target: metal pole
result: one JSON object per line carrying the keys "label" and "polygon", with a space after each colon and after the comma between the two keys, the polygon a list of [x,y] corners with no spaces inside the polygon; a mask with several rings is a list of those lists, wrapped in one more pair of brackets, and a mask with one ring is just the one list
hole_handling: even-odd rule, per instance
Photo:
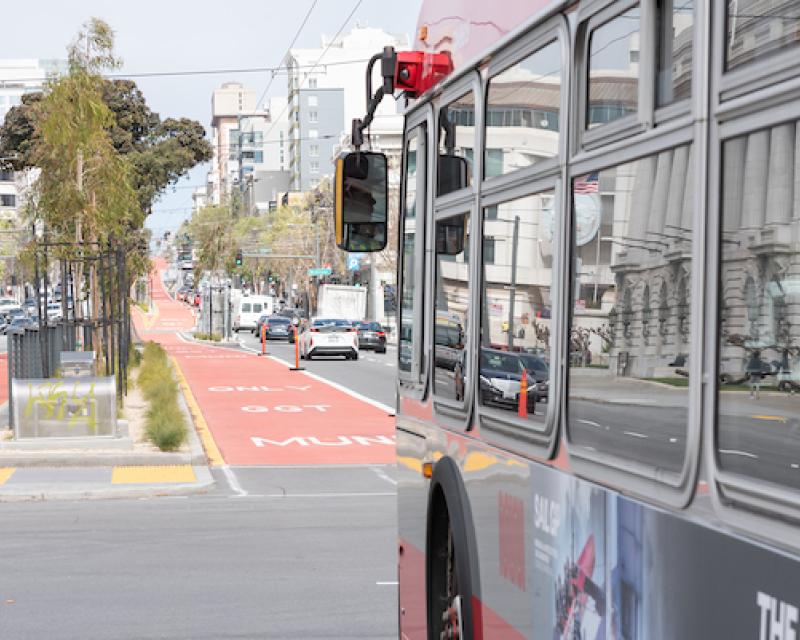
{"label": "metal pole", "polygon": [[511,278],[509,290],[510,294],[508,318],[507,346],[509,351],[513,351],[514,331],[514,318],[516,290],[517,263],[519,234],[520,216],[515,216],[514,223],[512,245],[511,274]]}

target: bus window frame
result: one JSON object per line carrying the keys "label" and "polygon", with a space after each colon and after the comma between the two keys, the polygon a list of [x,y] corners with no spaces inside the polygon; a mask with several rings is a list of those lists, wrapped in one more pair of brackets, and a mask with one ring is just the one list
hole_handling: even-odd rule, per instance
{"label": "bus window frame", "polygon": [[[690,358],[689,397],[686,431],[686,443],[682,467],[679,473],[666,472],[632,459],[579,447],[571,439],[569,425],[569,367],[564,367],[565,390],[561,414],[561,428],[572,466],[577,474],[619,490],[638,495],[652,502],[677,509],[687,507],[693,496],[700,465],[702,437],[704,430],[701,408],[703,358]],[[577,157],[570,163],[568,180],[569,210],[565,217],[568,228],[565,239],[567,264],[564,269],[568,273],[562,300],[572,300],[574,279],[572,181],[577,177],[630,162],[684,145],[697,146],[695,126],[665,131],[659,136],[645,135],[621,147],[616,146],[602,153],[593,153],[590,158]],[[692,264],[690,291],[691,309],[702,309],[704,304],[704,294],[698,276],[698,265],[705,265],[705,192],[697,187],[694,193]],[[704,332],[703,313],[693,313],[691,320],[690,353],[703,353]],[[568,336],[573,310],[572,305],[565,305],[562,332],[562,349]],[[701,149],[695,148],[694,159],[695,171],[703,161]]]}
{"label": "bus window frame", "polygon": [[[435,306],[435,296],[438,267],[435,249],[435,222],[460,214],[469,214],[469,297],[473,299],[474,284],[478,277],[477,264],[480,248],[477,244],[478,201],[483,167],[484,87],[478,70],[471,69],[449,85],[434,100],[434,133],[429,139],[433,153],[431,185],[436,185],[441,131],[438,122],[441,109],[469,91],[473,94],[475,114],[472,180],[469,186],[442,196],[434,195],[430,232],[427,239],[427,245],[430,256],[430,268],[425,278],[431,295],[427,296],[425,343],[428,349],[427,361],[434,414],[442,427],[453,430],[466,431],[471,430],[474,405],[474,380],[465,385],[463,401],[454,401],[437,394],[433,380],[436,370],[434,358]],[[477,364],[475,328],[478,324],[478,314],[471,304],[468,315],[470,326],[465,352],[469,371],[475,372]],[[474,374],[467,379],[474,379]]]}
{"label": "bus window frame", "polygon": [[[479,287],[476,305],[480,311],[485,293],[482,250],[483,238],[483,213],[486,208],[507,203],[517,199],[536,195],[546,191],[554,191],[554,215],[558,215],[554,230],[551,298],[550,375],[549,382],[550,388],[545,422],[540,425],[517,418],[507,412],[476,402],[476,418],[481,430],[482,439],[493,446],[511,451],[530,459],[550,459],[554,454],[559,435],[558,420],[563,392],[563,339],[559,317],[563,287],[563,252],[559,249],[562,245],[563,209],[563,183],[559,176],[545,175],[534,181],[522,180],[515,186],[482,198],[479,212],[481,241],[480,272],[477,282]],[[480,334],[483,328],[479,312],[479,322],[477,327],[476,350],[480,357]],[[474,376],[471,383],[473,395],[478,398],[476,387],[478,376]]]}
{"label": "bus window frame", "polygon": [[[540,24],[491,60],[488,66],[484,88],[484,115],[488,107],[490,79],[555,41],[561,49],[561,79],[558,154],[556,158],[498,176],[482,179],[479,185],[479,203],[478,210],[480,259],[479,264],[478,318],[477,331],[482,331],[480,308],[484,294],[482,245],[483,241],[483,212],[488,207],[550,190],[554,191],[554,213],[557,217],[553,236],[552,295],[550,386],[546,420],[541,429],[532,429],[530,424],[476,402],[476,421],[479,425],[483,439],[493,446],[513,451],[529,459],[549,459],[554,456],[560,437],[559,418],[564,397],[563,343],[560,301],[564,287],[564,217],[566,161],[568,150],[569,98],[571,68],[569,25],[565,16],[559,13]],[[503,441],[493,436],[493,432],[524,428],[526,437],[504,436]],[[481,157],[485,152],[486,134],[484,122],[481,140]],[[477,398],[477,376],[472,376],[472,394]],[[475,347],[477,353],[473,367],[479,367],[479,348]],[[480,334],[475,345],[480,345]]]}
{"label": "bus window frame", "polygon": [[800,47],[799,45],[781,52],[772,54],[755,61],[744,64],[736,70],[725,70],[727,50],[727,16],[725,11],[714,11],[712,17],[712,26],[716,48],[711,76],[716,78],[719,91],[719,103],[723,103],[749,93],[770,87],[776,84],[792,80],[799,80],[795,84],[800,84],[800,67],[797,63]]}
{"label": "bus window frame", "polygon": [[[413,322],[419,329],[420,334],[412,348],[412,366],[410,372],[402,371],[398,365],[397,388],[399,394],[420,400],[424,398],[427,390],[427,358],[426,343],[427,327],[424,321],[426,300],[424,283],[427,271],[426,258],[426,245],[431,207],[431,164],[430,131],[434,121],[430,105],[423,105],[406,119],[406,124],[403,136],[402,158],[403,176],[406,175],[406,152],[409,139],[415,135],[418,141],[417,159],[424,158],[424,170],[421,175],[418,169],[418,191],[420,186],[420,178],[424,189],[423,206],[416,211],[416,232],[418,236],[415,240],[415,271],[417,282],[414,293],[414,305]],[[401,263],[398,270],[398,291],[402,294],[404,284],[402,258],[404,226],[404,212],[407,182],[403,180],[400,188],[401,224],[398,233],[397,255]],[[399,334],[402,315],[402,302],[398,300],[397,316],[398,338],[398,359],[399,357]],[[424,154],[420,155],[420,145],[424,143]]]}
{"label": "bus window frame", "polygon": [[[718,423],[719,330],[720,262],[722,257],[721,236],[722,215],[723,159],[722,149],[726,141],[751,133],[768,130],[777,125],[791,121],[800,122],[800,104],[796,99],[796,90],[786,89],[777,103],[773,86],[759,78],[751,94],[734,104],[724,103],[721,93],[715,96],[712,107],[717,109],[717,118],[712,120],[710,143],[713,158],[709,180],[708,257],[705,266],[707,295],[704,311],[707,318],[705,359],[708,364],[709,380],[704,389],[704,439],[706,443],[704,463],[709,475],[709,491],[714,510],[726,524],[762,539],[767,538],[790,549],[798,550],[797,525],[800,520],[800,491],[720,468],[718,457]],[[784,83],[779,69],[772,77],[772,85]],[[724,49],[717,49],[717,61],[724,61]],[[717,68],[719,82],[723,73],[721,64]]]}
{"label": "bus window frame", "polygon": [[652,89],[654,111],[653,124],[659,126],[673,119],[690,116],[694,112],[698,112],[694,105],[696,96],[700,93],[700,88],[694,58],[698,56],[699,43],[703,41],[699,37],[699,2],[695,1],[692,28],[692,71],[691,88],[689,97],[683,99],[664,106],[658,107],[656,98],[658,77],[658,48],[661,35],[659,30],[658,15],[659,8],[657,0],[654,3],[654,16],[649,25],[648,37],[653,43],[653,71],[652,78],[653,82]]}
{"label": "bus window frame", "polygon": [[[567,21],[563,14],[558,14],[543,23],[492,59],[487,68],[487,76],[483,88],[483,103],[484,115],[488,112],[489,91],[492,79],[537,52],[554,43],[561,47],[561,76],[559,124],[559,155],[566,152],[564,141],[566,134],[564,126],[567,116],[569,85],[567,81],[568,76],[565,71],[565,65],[569,64],[569,53],[564,43],[569,41],[569,33]],[[544,173],[559,173],[564,154],[524,168],[487,178],[481,173],[482,193],[492,189],[505,189],[522,179],[531,179]],[[486,130],[487,124],[484,118],[482,135],[481,154],[485,154]]]}
{"label": "bus window frame", "polygon": [[[575,71],[572,90],[577,98],[577,104],[572,114],[575,144],[587,150],[601,147],[611,142],[634,136],[652,127],[654,118],[656,73],[655,68],[655,48],[652,41],[643,40],[641,35],[655,32],[655,0],[607,0],[604,4],[595,3],[580,8],[577,20],[579,24],[575,42]],[[588,129],[589,85],[590,66],[588,58],[592,36],[594,31],[638,5],[640,11],[639,30],[641,42],[637,94],[637,109],[635,113],[592,129]]]}

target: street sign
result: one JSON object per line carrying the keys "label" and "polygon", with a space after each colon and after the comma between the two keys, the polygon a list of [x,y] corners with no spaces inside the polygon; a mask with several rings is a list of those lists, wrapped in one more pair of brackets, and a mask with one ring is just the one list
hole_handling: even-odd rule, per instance
{"label": "street sign", "polygon": [[349,254],[347,260],[347,269],[351,271],[356,271],[360,270],[360,264],[362,256],[361,254]]}
{"label": "street sign", "polygon": [[333,269],[324,267],[322,268],[308,268],[308,276],[324,276],[331,275]]}

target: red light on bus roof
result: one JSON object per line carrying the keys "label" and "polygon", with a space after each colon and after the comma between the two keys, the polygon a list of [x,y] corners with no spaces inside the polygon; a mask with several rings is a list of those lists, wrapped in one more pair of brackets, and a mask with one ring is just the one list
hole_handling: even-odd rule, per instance
{"label": "red light on bus roof", "polygon": [[404,51],[397,53],[397,61],[395,73],[395,88],[404,91],[411,97],[417,97],[439,82],[453,71],[453,65],[449,52],[437,53],[428,53],[421,51]]}

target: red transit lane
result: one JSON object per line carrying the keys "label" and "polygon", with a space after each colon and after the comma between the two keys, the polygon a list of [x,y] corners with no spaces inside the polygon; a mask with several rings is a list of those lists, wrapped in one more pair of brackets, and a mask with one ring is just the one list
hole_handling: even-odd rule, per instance
{"label": "red transit lane", "polygon": [[[176,332],[190,329],[195,324],[189,307],[172,299],[163,288],[160,277],[154,277],[154,299],[156,310],[150,316],[136,313],[136,326],[141,338],[158,341],[174,356],[184,375],[225,462],[232,465],[300,465],[373,464],[392,463],[395,458],[393,421],[385,411],[301,372],[290,371],[287,366],[272,359],[233,348],[205,345],[182,339]],[[156,265],[163,270],[162,261]]]}

